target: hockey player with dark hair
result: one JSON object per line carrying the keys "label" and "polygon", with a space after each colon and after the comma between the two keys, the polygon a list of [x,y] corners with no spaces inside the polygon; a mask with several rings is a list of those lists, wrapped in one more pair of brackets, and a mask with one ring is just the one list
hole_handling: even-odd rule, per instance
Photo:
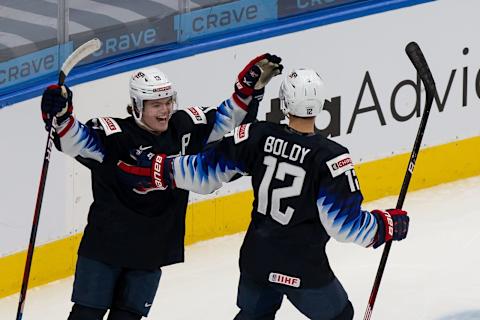
{"label": "hockey player with dark hair", "polygon": [[[108,320],[134,320],[147,316],[154,299],[161,276],[161,267],[184,261],[185,217],[188,199],[188,191],[177,189],[164,190],[159,172],[161,157],[141,158],[144,153],[154,154],[181,155],[200,152],[207,143],[218,140],[242,122],[247,114],[250,105],[256,105],[263,96],[264,88],[271,78],[282,72],[281,58],[274,55],[264,54],[252,60],[238,75],[233,95],[215,108],[191,107],[177,110],[177,95],[172,84],[164,73],[155,68],[148,68],[134,72],[130,79],[131,116],[123,119],[106,117],[93,119],[84,124],[73,116],[72,91],[66,87],[67,96],[62,95],[62,88],[57,85],[50,85],[43,93],[41,107],[44,120],[52,119],[55,130],[55,145],[60,151],[71,156],[91,170],[93,200],[79,250],[72,296],[73,306],[68,320],[101,320],[109,309]],[[148,161],[152,166],[146,170],[137,170],[138,164]]]}
{"label": "hockey player with dark hair", "polygon": [[401,240],[406,237],[409,224],[407,212],[395,209],[366,211],[361,206],[363,199],[350,155],[347,148],[314,132],[315,118],[323,108],[325,93],[324,81],[315,71],[308,69],[298,69],[291,72],[281,84],[279,95],[282,110],[289,120],[289,125],[261,122],[241,125],[210,149],[200,154],[170,158],[160,155],[165,160],[162,168],[164,187],[176,187],[200,193],[209,193],[218,188],[236,173],[251,175],[254,195],[251,219],[240,253],[240,278],[238,290],[237,304],[240,310],[235,319],[240,320],[254,319],[261,320],[274,319],[285,295],[299,311],[310,319],[345,320],[353,319],[353,308],[343,287],[330,268],[325,248],[330,237],[343,242],[352,242],[365,247],[377,247],[390,240]]}

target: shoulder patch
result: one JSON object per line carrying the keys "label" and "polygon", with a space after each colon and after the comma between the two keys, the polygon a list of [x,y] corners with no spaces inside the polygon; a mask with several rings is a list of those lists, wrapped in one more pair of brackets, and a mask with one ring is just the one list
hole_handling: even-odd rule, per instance
{"label": "shoulder patch", "polygon": [[345,153],[330,160],[326,162],[326,164],[333,178],[334,178],[342,174],[351,169],[354,169],[354,166],[351,157],[348,153]]}
{"label": "shoulder patch", "polygon": [[191,118],[194,124],[207,124],[207,120],[204,111],[198,107],[192,106],[185,109],[184,110]]}
{"label": "shoulder patch", "polygon": [[234,129],[234,135],[233,133],[235,145],[236,144],[237,144],[248,139],[249,137],[249,128],[251,124],[252,123],[248,123],[239,126]]}
{"label": "shoulder patch", "polygon": [[98,118],[98,120],[101,125],[102,126],[106,136],[108,136],[115,133],[122,132],[121,128],[115,120],[109,117],[100,117],[102,118]]}

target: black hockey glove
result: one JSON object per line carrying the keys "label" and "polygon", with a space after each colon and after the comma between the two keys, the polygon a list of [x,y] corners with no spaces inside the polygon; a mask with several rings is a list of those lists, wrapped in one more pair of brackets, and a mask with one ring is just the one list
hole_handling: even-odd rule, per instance
{"label": "black hockey glove", "polygon": [[371,212],[375,217],[378,224],[377,234],[373,243],[373,247],[376,248],[380,246],[384,243],[388,241],[393,240],[399,241],[405,239],[407,235],[409,226],[409,217],[407,216],[407,212],[400,209],[389,209],[384,211],[382,210],[374,210]]}
{"label": "black hockey glove", "polygon": [[165,160],[167,159],[165,154],[155,154],[146,150],[139,149],[131,151],[130,156],[136,160],[136,165],[131,165],[121,160],[117,162],[117,166],[119,169],[120,178],[123,183],[132,188],[135,193],[143,194],[157,190],[165,190],[171,183],[170,175],[167,169],[171,166],[171,162]]}
{"label": "black hockey glove", "polygon": [[73,95],[71,90],[67,86],[63,86],[65,90],[64,94],[62,94],[62,86],[56,85],[51,85],[46,88],[43,93],[41,103],[42,117],[46,124],[50,120],[51,120],[55,117],[58,124],[62,123],[69,118],[73,111],[72,97]]}
{"label": "black hockey glove", "polygon": [[250,61],[238,75],[234,88],[237,95],[243,99],[250,97],[252,97],[260,102],[263,98],[264,88],[273,77],[281,73],[283,69],[283,65],[281,63],[281,58],[277,56],[266,53]]}

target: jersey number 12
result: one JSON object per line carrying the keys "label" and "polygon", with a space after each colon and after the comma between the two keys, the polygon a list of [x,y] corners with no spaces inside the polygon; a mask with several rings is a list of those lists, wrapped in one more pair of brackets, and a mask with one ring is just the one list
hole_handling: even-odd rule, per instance
{"label": "jersey number 12", "polygon": [[276,170],[275,178],[281,181],[284,181],[286,174],[290,175],[294,177],[293,181],[291,186],[273,189],[271,194],[270,201],[271,201],[270,214],[272,218],[283,225],[287,225],[291,219],[295,209],[289,206],[288,205],[284,213],[280,209],[280,202],[283,199],[300,195],[302,188],[306,172],[303,168],[284,162],[277,163],[277,159],[272,156],[265,156],[263,164],[267,167],[259,188],[258,197],[258,206],[257,211],[263,214],[267,214],[267,210],[269,199],[269,189],[273,176]]}

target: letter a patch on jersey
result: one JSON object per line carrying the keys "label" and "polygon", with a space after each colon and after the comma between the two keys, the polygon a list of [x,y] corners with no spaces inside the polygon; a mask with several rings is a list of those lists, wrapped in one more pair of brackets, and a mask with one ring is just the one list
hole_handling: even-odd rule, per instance
{"label": "letter a patch on jersey", "polygon": [[113,119],[108,117],[102,117],[97,119],[99,120],[99,121],[104,130],[106,136],[108,136],[112,134],[117,133],[122,131],[120,127],[117,122]]}
{"label": "letter a patch on jersey", "polygon": [[354,169],[353,163],[351,158],[349,154],[345,153],[330,160],[326,162],[326,164],[331,173],[333,178],[334,178],[342,174],[351,169]]}
{"label": "letter a patch on jersey", "polygon": [[244,124],[239,126],[234,129],[234,140],[235,144],[237,144],[248,139],[249,135],[249,131],[250,123],[246,124]]}

